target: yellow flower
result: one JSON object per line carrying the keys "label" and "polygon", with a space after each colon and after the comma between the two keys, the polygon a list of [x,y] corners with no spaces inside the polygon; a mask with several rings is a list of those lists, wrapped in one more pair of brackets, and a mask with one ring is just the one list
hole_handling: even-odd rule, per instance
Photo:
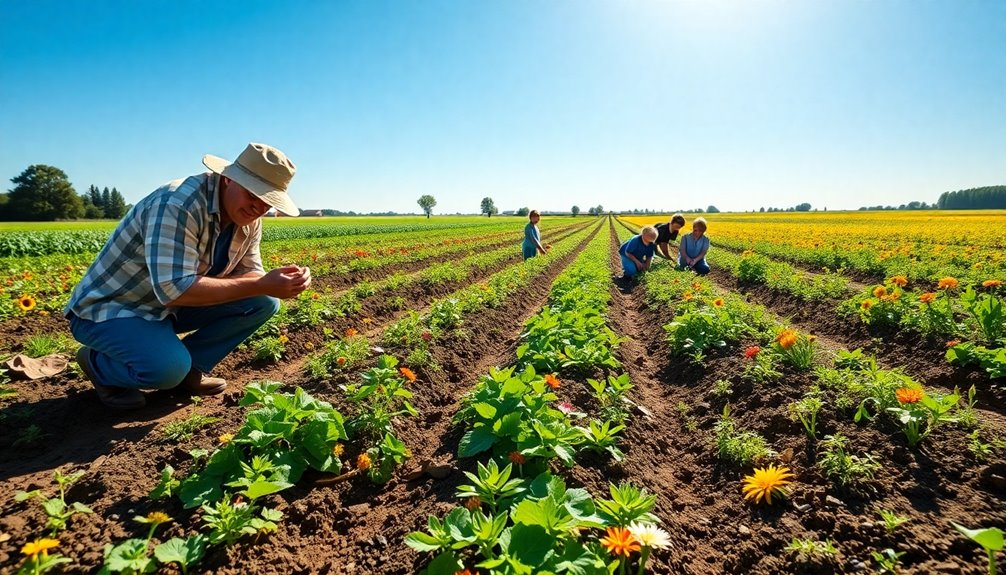
{"label": "yellow flower", "polygon": [[640,550],[640,544],[635,539],[630,531],[623,527],[615,527],[613,528],[607,528],[607,533],[605,537],[600,540],[601,545],[612,555],[625,555],[627,558],[632,552]]}
{"label": "yellow flower", "polygon": [[33,310],[36,306],[36,300],[32,296],[28,295],[22,295],[18,300],[17,304],[20,310],[25,312]]}
{"label": "yellow flower", "polygon": [[903,275],[898,275],[890,278],[890,282],[900,287],[904,287],[907,285],[908,281],[907,277]]}
{"label": "yellow flower", "polygon": [[861,303],[861,309],[864,310],[868,310],[872,307],[874,303],[873,300],[867,299],[862,302]]}
{"label": "yellow flower", "polygon": [[226,433],[219,435],[218,440],[221,445],[226,445],[230,443],[234,438],[234,434],[230,433]]}
{"label": "yellow flower", "polygon": [[779,334],[776,339],[782,349],[787,350],[793,347],[797,342],[797,332],[794,330],[786,329]]}
{"label": "yellow flower", "polygon": [[22,548],[21,553],[27,556],[34,558],[40,554],[44,557],[48,557],[48,550],[57,547],[59,543],[58,539],[42,538],[26,544]]}
{"label": "yellow flower", "polygon": [[959,285],[959,280],[951,276],[947,276],[940,279],[938,283],[938,289],[956,289]]}
{"label": "yellow flower", "polygon": [[362,452],[357,459],[356,466],[358,470],[364,471],[368,469],[372,466],[372,461],[368,454]]}
{"label": "yellow flower", "polygon": [[309,350],[313,350],[314,348],[314,344],[311,342],[309,341],[304,343],[304,348]]}
{"label": "yellow flower", "polygon": [[724,304],[724,300],[721,298],[717,298],[711,303],[716,307],[722,307]]}
{"label": "yellow flower", "polygon": [[165,513],[158,511],[149,513],[146,517],[147,523],[158,524],[165,523],[171,521],[172,518]]}
{"label": "yellow flower", "polygon": [[336,443],[333,447],[332,450],[332,454],[336,457],[338,457],[342,455],[344,451],[344,445],[340,443]]}
{"label": "yellow flower", "polygon": [[872,292],[875,298],[881,298],[887,294],[887,289],[883,286],[876,286]]}
{"label": "yellow flower", "polygon": [[773,494],[780,498],[788,495],[785,485],[792,483],[788,480],[794,476],[787,467],[770,466],[760,469],[755,469],[753,474],[745,477],[743,489],[745,499],[752,500],[757,504],[761,499],[771,506]]}
{"label": "yellow flower", "polygon": [[370,324],[374,321],[371,318],[367,317],[366,317],[362,319],[362,323],[366,324]]}
{"label": "yellow flower", "polygon": [[283,334],[278,337],[278,340],[280,344],[284,344],[288,342],[289,341],[289,337],[287,335]]}

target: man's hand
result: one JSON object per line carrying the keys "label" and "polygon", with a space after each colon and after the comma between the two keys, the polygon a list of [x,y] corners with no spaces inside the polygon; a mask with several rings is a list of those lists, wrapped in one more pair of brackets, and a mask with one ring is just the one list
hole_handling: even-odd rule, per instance
{"label": "man's hand", "polygon": [[311,282],[311,276],[309,267],[301,267],[294,265],[288,265],[270,271],[259,280],[266,295],[284,299],[295,297],[309,287]]}

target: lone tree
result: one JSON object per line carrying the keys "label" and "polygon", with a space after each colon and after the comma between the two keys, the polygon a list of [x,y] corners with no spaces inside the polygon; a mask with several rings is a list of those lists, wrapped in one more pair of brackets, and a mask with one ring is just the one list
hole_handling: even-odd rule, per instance
{"label": "lone tree", "polygon": [[580,213],[580,209],[578,206],[574,205],[573,207],[572,205],[571,212],[574,217],[575,217]]}
{"label": "lone tree", "polygon": [[37,164],[29,167],[18,176],[10,180],[16,185],[10,192],[7,214],[11,219],[34,221],[52,221],[57,219],[80,218],[84,212],[83,204],[64,172],[58,168],[52,166]]}
{"label": "lone tree", "polygon": [[420,207],[422,208],[428,219],[431,217],[432,209],[437,203],[433,195],[426,195],[422,195],[417,201]]}
{"label": "lone tree", "polygon": [[595,209],[595,214],[599,216],[603,215],[604,210],[603,205],[599,204]]}
{"label": "lone tree", "polygon": [[481,213],[486,214],[490,219],[492,215],[498,213],[498,211],[494,203],[493,199],[489,197],[484,197],[481,203]]}

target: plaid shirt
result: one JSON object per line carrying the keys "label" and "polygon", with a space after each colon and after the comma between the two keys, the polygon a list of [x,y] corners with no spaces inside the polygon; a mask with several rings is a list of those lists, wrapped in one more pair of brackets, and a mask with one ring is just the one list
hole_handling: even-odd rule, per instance
{"label": "plaid shirt", "polygon": [[[211,268],[215,242],[221,231],[218,175],[207,173],[171,182],[159,188],[138,203],[127,213],[74,290],[63,313],[96,322],[119,318],[138,317],[152,321],[162,320],[173,313],[170,304]],[[262,233],[261,219],[249,225],[236,228],[229,250],[229,262],[218,278],[264,271],[259,250]]]}

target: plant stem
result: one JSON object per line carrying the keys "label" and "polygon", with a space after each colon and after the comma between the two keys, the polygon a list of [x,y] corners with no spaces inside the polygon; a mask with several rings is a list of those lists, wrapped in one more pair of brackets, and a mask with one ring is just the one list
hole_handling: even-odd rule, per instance
{"label": "plant stem", "polygon": [[989,575],[997,575],[997,569],[995,557],[995,551],[987,548],[987,552],[989,557],[989,565],[988,569]]}
{"label": "plant stem", "polygon": [[649,546],[644,546],[642,550],[639,562],[639,568],[636,575],[643,575],[646,562],[647,562],[651,549]]}

